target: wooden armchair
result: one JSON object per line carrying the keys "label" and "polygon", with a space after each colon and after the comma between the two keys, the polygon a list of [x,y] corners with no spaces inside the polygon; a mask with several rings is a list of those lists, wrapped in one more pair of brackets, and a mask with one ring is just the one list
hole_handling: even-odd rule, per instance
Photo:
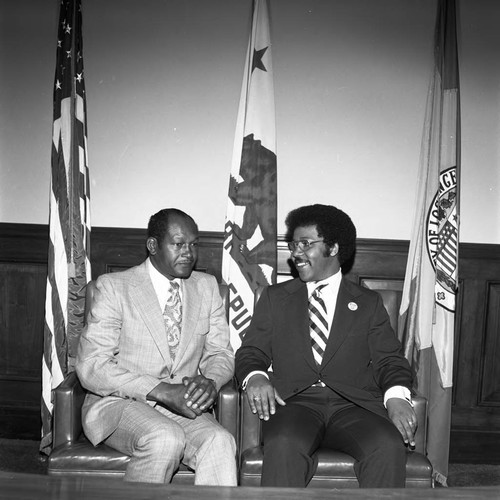
{"label": "wooden armchair", "polygon": [[[241,394],[240,411],[240,454],[239,485],[244,486],[260,486],[263,455],[261,427],[261,422],[257,415],[252,413],[245,394]],[[317,470],[310,483],[309,487],[332,488],[355,488],[359,486],[354,470],[354,459],[347,454],[330,449],[319,449],[318,454],[318,465]],[[407,469],[406,487],[424,488],[433,486],[432,467],[426,456],[427,412],[427,402],[425,398],[417,397],[414,400],[418,421],[418,427],[415,437],[416,443],[415,450],[407,453]],[[381,295],[391,318],[391,324],[397,317],[400,291],[384,289]],[[260,297],[261,289],[256,295],[256,301]]]}
{"label": "wooden armchair", "polygon": [[[48,460],[48,474],[53,475],[80,476],[101,476],[120,477],[124,475],[129,457],[117,451],[102,443],[95,447],[88,441],[83,432],[81,418],[81,409],[87,392],[81,385],[75,372],[71,372],[55,390],[55,396],[53,416],[53,449]],[[221,389],[215,408],[215,413],[218,420],[227,430],[231,432],[238,443],[238,428],[239,408],[238,393],[234,381],[230,381]],[[194,475],[193,471],[182,465],[171,481],[178,484],[194,484]],[[222,298],[228,312],[228,289],[226,285],[219,285]],[[92,289],[91,283],[87,290],[87,301],[91,301]]]}

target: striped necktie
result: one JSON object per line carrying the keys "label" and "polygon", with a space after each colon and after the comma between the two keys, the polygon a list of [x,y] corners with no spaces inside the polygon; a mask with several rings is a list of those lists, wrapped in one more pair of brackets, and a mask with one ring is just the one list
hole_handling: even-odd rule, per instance
{"label": "striped necktie", "polygon": [[311,341],[314,358],[319,367],[321,365],[329,335],[326,306],[321,296],[321,290],[328,284],[324,284],[317,287],[313,292],[309,300],[309,321]]}
{"label": "striped necktie", "polygon": [[167,339],[172,360],[175,358],[180,338],[181,331],[182,309],[179,287],[179,283],[173,281],[169,282],[171,287],[170,294],[164,309],[163,314],[167,335]]}

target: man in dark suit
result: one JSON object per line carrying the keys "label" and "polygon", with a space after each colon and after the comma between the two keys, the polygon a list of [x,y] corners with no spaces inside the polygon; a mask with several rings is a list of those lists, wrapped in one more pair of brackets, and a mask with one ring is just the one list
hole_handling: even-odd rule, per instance
{"label": "man in dark suit", "polygon": [[356,285],[341,276],[341,265],[353,257],[357,232],[350,218],[334,206],[313,205],[296,209],[287,216],[287,240],[299,278],[265,288],[257,305],[251,324],[236,355],[236,375],[246,394],[251,408],[263,421],[264,457],[261,485],[266,486],[284,486],[305,487],[316,470],[315,451],[320,447],[330,447],[354,456],[356,474],[361,487],[404,487],[406,471],[406,446],[412,446],[417,422],[411,399],[412,375],[381,299],[377,293]]}

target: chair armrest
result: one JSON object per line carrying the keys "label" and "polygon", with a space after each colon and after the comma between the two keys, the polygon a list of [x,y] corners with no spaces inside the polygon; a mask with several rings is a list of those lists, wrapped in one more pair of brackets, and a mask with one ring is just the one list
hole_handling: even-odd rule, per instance
{"label": "chair armrest", "polygon": [[246,394],[241,391],[240,400],[241,411],[240,420],[240,434],[241,438],[240,443],[240,451],[241,453],[247,449],[256,447],[261,445],[261,421],[257,414],[252,413]]}
{"label": "chair armrest", "polygon": [[53,424],[53,448],[65,443],[76,441],[82,433],[81,411],[86,393],[81,385],[75,372],[71,372],[54,391]]}
{"label": "chair armrest", "polygon": [[414,409],[416,413],[418,425],[415,435],[415,451],[422,453],[424,455],[426,455],[427,422],[427,399],[421,396],[413,397]]}
{"label": "chair armrest", "polygon": [[233,435],[237,444],[239,441],[239,395],[235,379],[233,378],[222,387],[219,392],[217,402],[215,409],[215,416],[220,424]]}
{"label": "chair armrest", "polygon": [[[64,443],[76,441],[80,436],[83,430],[81,418],[82,414],[81,410],[85,399],[86,392],[81,385],[75,372],[71,372],[64,380],[54,391],[53,434],[53,448]],[[239,397],[235,381],[231,380],[223,386],[219,392],[216,408],[216,418],[235,438],[238,443]]]}

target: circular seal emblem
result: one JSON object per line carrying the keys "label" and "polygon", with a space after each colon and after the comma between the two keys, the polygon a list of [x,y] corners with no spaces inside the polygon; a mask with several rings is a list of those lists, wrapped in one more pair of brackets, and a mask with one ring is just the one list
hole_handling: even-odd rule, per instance
{"label": "circular seal emblem", "polygon": [[457,186],[456,167],[451,167],[440,173],[438,190],[429,209],[427,217],[426,231],[427,251],[436,274],[435,297],[435,303],[454,313],[458,278],[457,273],[458,247],[458,229]]}

